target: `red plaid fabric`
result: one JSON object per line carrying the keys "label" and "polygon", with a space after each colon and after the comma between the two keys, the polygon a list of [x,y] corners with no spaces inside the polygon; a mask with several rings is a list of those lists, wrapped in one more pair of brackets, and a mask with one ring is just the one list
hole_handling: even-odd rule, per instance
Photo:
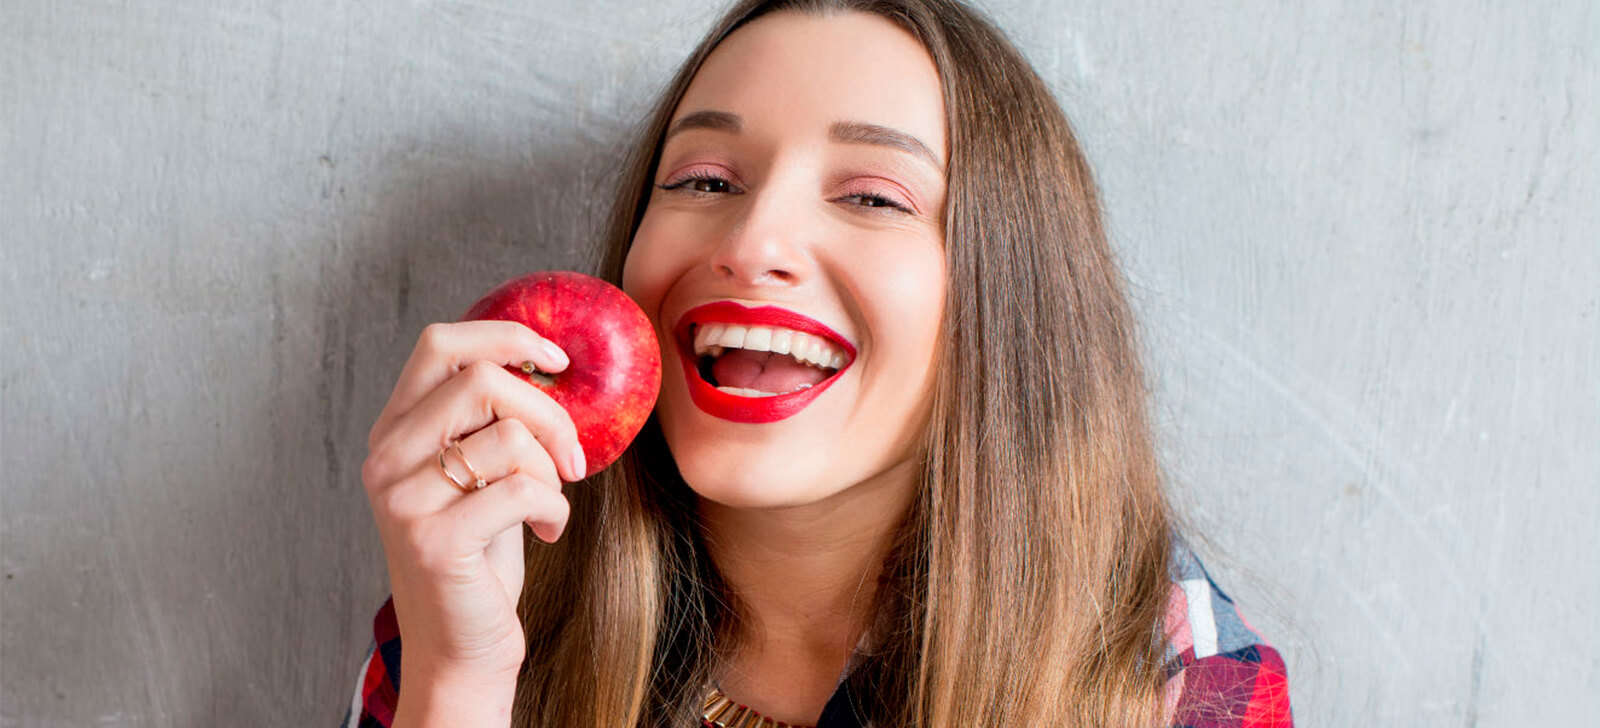
{"label": "red plaid fabric", "polygon": [[1293,728],[1286,668],[1281,656],[1244,620],[1231,599],[1219,589],[1196,557],[1184,548],[1175,555],[1174,584],[1166,617],[1168,636],[1168,679],[1167,696],[1169,723],[1175,728]]}
{"label": "red plaid fabric", "polygon": [[[1240,615],[1231,599],[1221,591],[1192,554],[1181,549],[1174,572],[1174,584],[1168,607],[1167,706],[1171,728],[1292,728],[1287,673],[1283,660]],[[385,602],[374,619],[374,643],[361,670],[354,697],[341,725],[345,728],[389,728],[393,722],[400,682],[400,637],[391,599]],[[819,722],[817,728],[864,728],[847,719]],[[830,710],[823,718],[854,713]]]}

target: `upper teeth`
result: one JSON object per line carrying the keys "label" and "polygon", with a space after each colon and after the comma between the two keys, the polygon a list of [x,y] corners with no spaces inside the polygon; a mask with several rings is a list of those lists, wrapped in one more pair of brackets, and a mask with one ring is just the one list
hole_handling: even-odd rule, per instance
{"label": "upper teeth", "polygon": [[845,353],[841,348],[826,339],[779,327],[747,326],[714,323],[700,326],[694,338],[694,351],[696,356],[719,356],[725,349],[736,348],[754,351],[767,351],[791,356],[800,363],[825,368],[840,369],[845,361]]}

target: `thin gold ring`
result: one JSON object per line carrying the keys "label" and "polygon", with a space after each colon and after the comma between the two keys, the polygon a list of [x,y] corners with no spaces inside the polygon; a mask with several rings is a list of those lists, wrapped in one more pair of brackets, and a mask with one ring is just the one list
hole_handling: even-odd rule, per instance
{"label": "thin gold ring", "polygon": [[456,454],[474,481],[474,489],[480,489],[488,485],[487,481],[477,473],[465,456],[458,442],[453,442],[450,447]]}
{"label": "thin gold ring", "polygon": [[[437,456],[438,467],[443,475],[459,489],[469,493],[478,488],[484,487],[487,483],[471,468],[470,464],[465,458],[456,442],[452,442],[447,446],[438,451]],[[464,482],[451,471],[445,459],[445,453],[453,449],[473,478],[474,483]]]}

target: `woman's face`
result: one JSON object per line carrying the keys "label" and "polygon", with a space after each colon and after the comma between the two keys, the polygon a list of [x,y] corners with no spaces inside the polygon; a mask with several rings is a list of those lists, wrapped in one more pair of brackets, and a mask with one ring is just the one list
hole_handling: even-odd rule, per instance
{"label": "woman's face", "polygon": [[883,18],[857,13],[821,17],[782,11],[754,21],[725,38],[695,76],[669,127],[648,204],[625,266],[624,287],[649,313],[663,348],[664,370],[658,418],[683,477],[704,498],[737,508],[785,507],[817,502],[862,484],[908,483],[915,472],[914,455],[927,422],[945,284],[942,226],[945,191],[945,126],[940,81],[931,59],[915,38]]}

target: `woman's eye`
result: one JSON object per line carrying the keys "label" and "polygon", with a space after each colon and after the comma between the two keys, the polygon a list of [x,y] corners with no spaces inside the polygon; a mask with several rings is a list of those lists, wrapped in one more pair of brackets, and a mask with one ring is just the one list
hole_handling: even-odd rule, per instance
{"label": "woman's eye", "polygon": [[706,193],[722,193],[730,190],[730,186],[725,180],[715,179],[695,179],[688,182],[690,187],[696,191]]}
{"label": "woman's eye", "polygon": [[710,177],[691,176],[672,182],[660,185],[659,188],[663,190],[682,190],[702,194],[727,194],[735,191],[731,184],[725,179]]}
{"label": "woman's eye", "polygon": [[870,194],[847,195],[844,199],[862,207],[875,208],[888,208],[905,212],[910,212],[907,207],[889,198]]}

